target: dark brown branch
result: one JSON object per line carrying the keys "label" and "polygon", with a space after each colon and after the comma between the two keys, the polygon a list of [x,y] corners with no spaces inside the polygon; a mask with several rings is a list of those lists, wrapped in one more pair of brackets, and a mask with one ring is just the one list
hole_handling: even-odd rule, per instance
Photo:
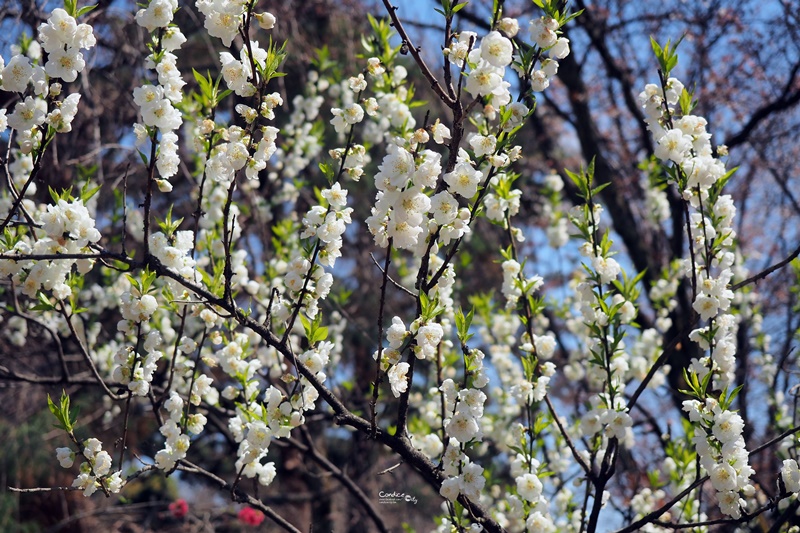
{"label": "dark brown branch", "polygon": [[390,276],[386,275],[386,271],[377,261],[374,256],[374,254],[370,253],[370,257],[375,265],[378,267],[382,275],[394,286],[399,290],[404,293],[416,299],[417,294],[412,291],[401,284],[395,280]]}
{"label": "dark brown branch", "polygon": [[408,47],[410,53],[419,67],[422,73],[430,83],[431,87],[439,98],[449,107],[453,107],[457,104],[456,100],[446,93],[423,59],[418,48],[412,42],[396,13],[397,7],[392,5],[388,0],[382,0],[396,30],[403,41]]}
{"label": "dark brown branch", "polygon": [[379,531],[383,533],[388,533],[389,530],[375,507],[366,494],[344,472],[317,451],[313,444],[312,438],[306,426],[301,427],[302,434],[306,444],[304,445],[291,438],[288,440],[291,444],[299,449],[328,472],[336,479],[352,494],[374,522]]}
{"label": "dark brown branch", "polygon": [[232,487],[228,482],[212,473],[188,461],[181,460],[178,465],[178,470],[199,475],[208,479],[218,484],[223,491],[233,491],[232,495],[235,501],[246,504],[261,511],[274,522],[286,531],[293,533],[302,533],[298,529],[275,511],[261,501],[252,496]]}
{"label": "dark brown branch", "polygon": [[755,110],[748,121],[739,131],[728,138],[724,144],[731,148],[742,144],[748,141],[751,134],[764,120],[777,113],[790,109],[800,102],[800,89],[795,88],[798,73],[800,70],[800,63],[796,63],[793,67],[789,77],[780,95],[774,100],[766,104]]}
{"label": "dark brown branch", "polygon": [[745,286],[759,281],[765,278],[769,275],[787,265],[800,255],[800,246],[791,253],[787,258],[749,278],[731,286],[730,289],[735,291]]}

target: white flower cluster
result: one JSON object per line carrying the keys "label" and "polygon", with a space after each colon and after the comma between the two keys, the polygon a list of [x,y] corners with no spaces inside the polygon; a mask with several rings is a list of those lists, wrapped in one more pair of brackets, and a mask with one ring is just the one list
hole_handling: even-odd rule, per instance
{"label": "white flower cluster", "polygon": [[[334,347],[333,343],[325,341],[316,343],[314,347],[305,351],[298,356],[298,361],[306,366],[315,376],[315,378],[321,382],[325,382],[327,377],[324,370],[330,362],[330,354]],[[312,407],[304,403],[300,406],[304,411]],[[304,401],[308,400],[313,404],[314,398],[307,395]],[[307,384],[310,389],[315,390]]]}
{"label": "white flower cluster", "polygon": [[[42,139],[41,126],[46,124],[55,132],[71,132],[71,123],[76,115],[80,94],[73,93],[58,101],[63,86],[55,80],[61,79],[67,82],[73,82],[86,65],[80,50],[92,48],[96,43],[92,27],[87,24],[80,24],[63,9],[57,7],[46,22],[39,25],[39,42],[33,41],[27,47],[25,56],[18,47],[11,47],[14,53],[7,65],[0,57],[0,88],[5,91],[23,93],[27,91],[29,84],[33,85],[33,95],[26,96],[17,102],[12,113],[6,117],[6,109],[0,111],[0,134],[8,127],[17,130],[16,140],[20,149],[13,152],[12,174],[19,175],[14,167],[26,163],[26,156],[41,145]],[[47,61],[43,67],[40,63],[43,48],[48,53]],[[48,94],[51,98],[52,107],[48,108]]]}
{"label": "white flower cluster", "polygon": [[158,362],[163,356],[163,352],[158,349],[163,341],[161,335],[157,330],[152,330],[147,335],[143,344],[144,356],[135,352],[133,348],[126,346],[121,347],[116,353],[114,357],[115,366],[112,373],[112,379],[124,385],[136,396],[145,396],[149,390]]}
{"label": "white flower cluster", "polygon": [[180,111],[173,106],[183,99],[182,89],[185,84],[177,67],[177,57],[173,52],[181,47],[187,40],[178,27],[170,26],[174,13],[178,8],[177,0],[152,0],[147,7],[139,10],[136,15],[137,23],[152,33],[161,32],[160,37],[156,37],[158,49],[148,56],[145,66],[149,69],[156,71],[158,84],[141,86],[133,90],[134,101],[140,109],[143,125],[137,123],[134,127],[138,145],[150,132],[145,127],[157,129],[162,133],[156,160],[156,164],[160,177],[157,182],[160,191],[167,192],[173,190],[169,179],[177,173],[180,162],[178,154],[178,136],[173,132],[181,126],[183,121]]}
{"label": "white flower cluster", "polygon": [[[468,444],[479,442],[483,436],[481,425],[487,396],[481,389],[487,385],[489,381],[483,365],[484,354],[478,350],[471,350],[465,356],[465,364],[470,370],[472,388],[459,390],[453,380],[449,378],[444,380],[438,390],[444,400],[444,411],[447,417],[444,421],[438,420],[438,405],[430,410],[429,423],[442,423],[449,438],[442,462],[444,468],[443,473],[446,477],[440,489],[440,494],[452,502],[461,494],[474,500],[478,499],[485,483],[482,467],[472,462],[464,452]],[[438,438],[431,442],[425,442],[420,438],[418,443],[431,448],[427,451],[433,451],[441,446]],[[432,389],[430,396],[435,399],[437,390]]]}
{"label": "white flower cluster", "polygon": [[547,50],[549,58],[542,60],[539,69],[534,70],[531,74],[531,87],[534,92],[541,92],[548,88],[552,79],[556,76],[559,66],[558,59],[564,59],[570,52],[569,41],[566,37],[558,37],[559,22],[548,16],[543,16],[538,19],[534,19],[530,22],[529,29],[531,39],[541,50]]}
{"label": "white flower cluster", "polygon": [[626,403],[623,397],[616,395],[613,408],[607,407],[608,399],[607,394],[603,393],[591,398],[592,407],[581,417],[580,430],[584,436],[591,437],[602,433],[605,439],[617,438],[622,445],[630,448],[634,442],[634,436],[632,430],[633,421],[627,410]]}
{"label": "white flower cluster", "polygon": [[[27,96],[16,104],[14,111],[5,121],[7,126],[18,131],[20,135],[18,142],[20,149],[15,152],[15,157],[18,161],[17,165],[27,166],[23,157],[28,155],[41,142],[41,133],[37,128],[45,124],[51,127],[58,133],[69,132],[72,128],[71,124],[77,113],[80,94],[74,93],[62,100],[53,102],[55,107],[48,113],[47,102],[40,97]],[[4,124],[0,131],[6,129]]]}
{"label": "white flower cluster", "polygon": [[479,45],[477,39],[477,33],[463,30],[455,41],[442,51],[448,59],[459,67],[463,66],[465,60],[470,68],[468,74],[465,87],[467,91],[475,97],[480,96],[486,97],[493,106],[498,107],[507,105],[511,102],[510,83],[504,80],[505,69],[512,62],[513,52],[513,45],[509,38],[494,30],[482,38]]}
{"label": "white flower cluster", "polygon": [[[721,314],[716,317],[714,322],[713,337],[709,343],[709,327],[695,329],[690,333],[689,338],[696,343],[704,350],[712,349],[710,356],[706,356],[699,359],[692,359],[691,368],[701,380],[713,369],[714,373],[713,388],[724,389],[734,382],[736,366],[735,356],[737,349],[737,342],[736,337],[738,326],[737,318],[731,314]],[[699,294],[698,300],[707,298],[703,294]]]}
{"label": "white flower cluster", "polygon": [[440,343],[444,335],[444,331],[441,324],[431,321],[423,323],[418,320],[412,323],[409,330],[415,335],[414,339],[415,343],[412,349],[415,355],[419,359],[423,359],[434,360]]}
{"label": "white flower cluster", "polygon": [[215,182],[227,187],[234,180],[236,172],[244,168],[246,177],[251,180],[257,180],[259,171],[265,168],[269,159],[276,151],[275,141],[277,137],[278,129],[270,126],[264,126],[261,130],[262,135],[252,155],[250,151],[252,139],[245,129],[237,126],[230,126],[224,132],[225,141],[215,146],[206,165],[206,174]]}
{"label": "white flower cluster", "polygon": [[694,440],[701,465],[709,475],[712,485],[717,492],[717,498],[721,512],[733,518],[740,518],[741,509],[745,507],[745,501],[739,494],[749,497],[755,493],[755,488],[750,483],[750,477],[755,473],[749,464],[749,457],[742,434],[745,422],[739,415],[726,409],[722,409],[716,400],[709,398],[702,403],[698,400],[687,400],[683,402],[683,410],[687,412],[690,420],[698,427]]}
{"label": "white flower cluster", "polygon": [[[618,294],[608,298],[611,307],[621,304],[614,316],[613,322],[609,322],[609,316],[601,309],[598,295],[592,288],[592,284],[585,281],[576,282],[576,301],[580,306],[580,311],[585,315],[568,319],[567,324],[568,329],[582,340],[583,344],[580,348],[570,351],[570,362],[563,367],[564,375],[571,380],[587,379],[591,389],[599,391],[606,387],[624,387],[628,381],[638,375],[642,376],[646,375],[650,364],[658,356],[660,345],[658,339],[651,338],[649,343],[637,346],[637,350],[646,350],[652,361],[637,355],[635,363],[631,353],[625,351],[626,346],[621,337],[623,326],[630,323],[636,315],[636,307]],[[587,314],[595,320],[594,324],[602,328],[609,328],[609,339],[613,339],[612,334],[618,336],[613,348],[602,341],[603,337],[598,335],[587,326],[588,320],[583,317]],[[587,353],[608,359],[608,369],[603,365],[587,364]],[[663,379],[664,375],[660,373],[653,379]]]}
{"label": "white flower cluster", "polygon": [[[533,376],[532,381],[524,379],[520,379],[509,389],[509,393],[514,397],[520,406],[531,405],[535,402],[540,402],[545,398],[550,380],[555,375],[556,367],[554,363],[548,361],[541,364],[540,370],[538,374]],[[537,347],[537,355],[541,358],[546,358],[552,355],[552,350],[548,356],[546,352],[540,352]],[[548,344],[552,339],[554,347],[554,340],[549,336],[546,335],[542,337],[537,337],[537,341],[540,339],[547,339]],[[527,343],[520,348],[524,351],[530,351],[525,348],[532,348],[531,344]]]}
{"label": "white flower cluster", "polygon": [[[364,145],[354,143],[350,147],[343,165],[343,171],[354,181],[359,181],[364,171],[364,166],[371,161],[371,159]],[[328,151],[331,158],[339,164],[344,154],[344,148],[338,148]]]}
{"label": "white flower cluster", "polygon": [[[81,464],[80,473],[73,482],[72,486],[82,490],[85,497],[92,496],[102,484],[109,493],[118,493],[123,485],[120,471],[111,473],[112,459],[108,452],[102,450],[102,442],[95,438],[89,438],[84,443],[83,457],[87,460]],[[56,449],[59,464],[64,468],[70,468],[73,464],[77,454],[67,447]]]}
{"label": "white flower cluster", "polygon": [[[466,208],[460,208],[454,193],[470,199],[475,195],[483,173],[475,169],[466,151],[460,149],[457,163],[453,171],[445,174],[443,179],[451,188],[428,197],[426,190],[435,188],[441,169],[441,155],[430,150],[423,150],[420,154],[420,163],[416,165],[412,154],[402,147],[390,143],[385,157],[375,177],[378,192],[372,214],[366,221],[379,246],[386,247],[390,238],[397,249],[410,249],[420,256],[425,250],[427,240],[421,237],[439,230],[439,242],[444,245],[469,233],[470,211]],[[438,242],[433,251],[438,250]]]}
{"label": "white flower cluster", "polygon": [[[313,265],[301,255],[297,255],[286,267],[283,284],[293,298],[303,296],[304,314],[312,319],[316,317],[319,311],[319,301],[327,298],[333,283],[333,276],[318,265]],[[280,296],[274,300],[270,311],[274,320],[278,322],[285,322],[291,317],[293,304],[292,299]],[[309,269],[313,269],[307,283],[305,282]],[[306,283],[306,290],[304,295],[301,291]],[[323,257],[318,258],[320,262],[327,259]]]}
{"label": "white flower cluster", "polygon": [[[517,511],[509,514],[520,516],[525,519],[525,525],[529,531],[548,533],[555,531],[555,525],[549,511],[549,503],[543,494],[544,486],[537,473],[541,466],[539,461],[533,457],[529,459],[518,453],[511,463],[511,474],[515,481],[518,497],[512,495],[508,500],[513,507],[517,507]],[[521,500],[529,503],[529,510],[526,519],[524,515],[523,506]]]}
{"label": "white flower cluster", "polygon": [[229,47],[234,37],[237,35],[244,11],[245,6],[245,2],[238,1],[234,2],[229,2],[221,0],[199,0],[195,3],[198,9],[205,17],[204,27],[208,30],[209,35],[220,38],[225,46]]}
{"label": "white flower cluster", "polygon": [[[260,171],[266,169],[268,161],[277,151],[276,141],[279,130],[271,126],[259,127],[260,137],[252,154],[250,152],[255,142],[246,131],[236,126],[232,126],[222,132],[225,141],[215,147],[209,160],[206,165],[207,172],[215,181],[226,185],[232,182],[236,172],[244,168],[248,180],[257,180]],[[255,73],[252,72],[250,54],[257,68],[264,68],[268,58],[268,51],[264,49],[255,41],[250,41],[250,46],[241,49],[241,61],[228,52],[221,52],[222,75],[228,87],[240,96],[246,97],[255,95]],[[257,110],[244,104],[237,104],[236,109],[249,125],[260,116],[268,120],[274,119],[274,109],[284,104],[279,93],[271,93],[262,97]],[[207,134],[213,131],[213,123],[209,120],[209,127],[202,133]]]}
{"label": "white flower cluster", "polygon": [[787,491],[794,494],[800,493],[800,469],[796,460],[794,459],[787,459],[782,462],[782,467],[780,472],[781,478]]}
{"label": "white flower cluster", "polygon": [[521,266],[515,259],[508,259],[502,263],[503,279],[502,292],[506,299],[506,309],[510,310],[515,308],[519,299],[523,294],[523,287],[525,290],[525,296],[529,296],[543,285],[543,278],[537,275],[530,278],[525,278],[521,273]]}
{"label": "white flower cluster", "polygon": [[475,501],[479,499],[486,480],[483,476],[483,469],[480,465],[471,462],[468,456],[464,454],[457,439],[451,438],[443,458],[443,474],[448,477],[442,482],[439,492],[443,497],[450,501],[455,501],[460,493]]}
{"label": "white flower cluster", "polygon": [[[183,419],[184,409],[184,401],[177,392],[172,391],[169,398],[164,402],[164,407],[169,413],[169,418],[160,428],[160,432],[166,439],[164,448],[156,453],[155,458],[156,466],[165,471],[169,471],[173,469],[178,461],[185,458],[191,442],[188,434],[182,434],[180,425]],[[205,417],[201,415],[195,415],[195,425],[193,433],[199,433],[205,424]]]}
{"label": "white flower cluster", "polygon": [[[219,38],[226,47],[230,47],[233,40],[238,34],[240,26],[249,3],[242,0],[196,0],[196,7],[205,17],[204,26],[211,36]],[[268,12],[252,14],[261,29],[268,30],[272,29],[276,23],[276,17]]]}
{"label": "white flower cluster", "polygon": [[139,288],[133,286],[120,295],[120,311],[122,315],[122,319],[117,325],[118,330],[124,333],[134,333],[134,324],[148,321],[158,308],[158,301],[152,294],[146,293],[143,294]]}
{"label": "white flower cluster", "polygon": [[160,260],[165,267],[180,275],[185,278],[192,278],[194,273],[195,260],[189,254],[193,246],[193,232],[189,231],[176,231],[172,236],[168,237],[163,232],[156,232],[151,234],[149,239],[150,251],[156,258]]}
{"label": "white flower cluster", "polygon": [[[725,175],[726,171],[723,163],[712,154],[711,135],[706,130],[707,121],[702,117],[691,115],[684,115],[677,118],[675,108],[684,90],[684,85],[675,78],[668,78],[664,91],[657,85],[649,83],[639,95],[639,100],[645,111],[647,126],[656,142],[655,155],[664,162],[671,161],[681,169],[687,178],[683,195],[697,209],[701,200],[706,201],[710,187]],[[735,209],[729,218],[735,214]]]}
{"label": "white flower cluster", "polygon": [[359,123],[363,120],[365,115],[364,108],[357,103],[351,103],[343,109],[337,108],[332,108],[330,112],[334,115],[331,123],[337,133],[344,133],[347,129],[349,127]]}
{"label": "white flower cluster", "polygon": [[248,412],[237,406],[237,414],[229,420],[229,428],[235,440],[239,445],[236,466],[237,472],[243,468],[243,476],[250,478],[258,477],[259,483],[263,485],[269,485],[275,477],[276,470],[273,462],[261,463],[268,451],[272,439],[288,437],[292,429],[304,423],[304,417],[294,402],[286,401],[281,391],[271,385],[264,393],[264,403],[249,402]]}
{"label": "white flower cluster", "polygon": [[423,253],[424,238],[421,242],[419,238],[425,230],[426,215],[431,210],[432,204],[431,199],[423,191],[424,187],[433,188],[441,171],[440,154],[426,150],[422,153],[422,161],[418,169],[415,164],[414,155],[404,148],[395,144],[390,144],[375,179],[378,192],[371,216],[367,218],[366,222],[378,245],[386,248],[391,238],[395,249],[416,249]]}
{"label": "white flower cluster", "polygon": [[[519,211],[522,191],[518,189],[513,189],[507,192],[499,192],[505,188],[499,186],[510,178],[504,173],[497,173],[491,179],[489,184],[494,191],[486,194],[484,198],[484,205],[487,218],[495,222],[501,223],[505,227],[507,226],[506,219],[517,215]],[[509,163],[507,154],[499,154],[490,158],[490,163],[494,166],[504,166]],[[494,161],[498,158],[505,158],[505,161]]]}
{"label": "white flower cluster", "polygon": [[91,243],[99,242],[101,236],[99,231],[95,228],[95,221],[90,215],[82,200],[67,201],[60,198],[55,205],[48,205],[45,212],[41,216],[39,221],[48,238],[55,240],[61,245],[65,246],[70,243],[74,246],[73,250],[65,249],[63,253],[74,253],[86,247]]}
{"label": "white flower cluster", "polygon": [[462,444],[466,444],[474,440],[478,441],[482,439],[483,435],[480,425],[479,420],[483,415],[486,396],[483,392],[475,388],[458,390],[452,379],[445,379],[439,389],[443,393],[445,400],[445,412],[451,414],[443,423],[448,436]]}
{"label": "white flower cluster", "polygon": [[[55,205],[48,205],[45,212],[40,214],[38,221],[46,237],[38,238],[31,247],[28,242],[23,240],[15,245],[14,251],[20,255],[71,254],[86,253],[89,245],[98,242],[101,236],[95,226],[95,222],[81,200],[71,200],[59,199]],[[89,273],[93,265],[93,261],[84,259],[80,260],[62,259],[64,260],[38,260],[34,262],[21,261],[17,263],[10,261],[3,261],[0,265],[0,270],[21,285],[21,290],[26,296],[35,297],[38,290],[52,290],[54,296],[62,301],[72,295],[72,290],[66,280],[75,265],[81,274]]]}
{"label": "white flower cluster", "polygon": [[333,267],[337,258],[341,257],[342,237],[346,229],[347,224],[351,223],[352,208],[347,207],[347,191],[337,182],[327,189],[321,190],[321,196],[329,203],[327,208],[319,205],[313,206],[302,220],[305,229],[301,235],[301,238],[317,237],[324,245],[318,256],[320,264]]}
{"label": "white flower cluster", "polygon": [[219,364],[221,370],[234,379],[239,379],[243,377],[249,382],[253,379],[257,371],[262,367],[262,363],[257,359],[253,359],[247,360],[245,348],[248,342],[247,336],[243,334],[236,334],[230,341],[224,342],[222,347],[214,353],[213,360],[214,365]]}
{"label": "white flower cluster", "polygon": [[[387,330],[386,336],[390,347],[381,350],[381,359],[380,363],[381,369],[387,373],[391,390],[394,396],[398,397],[407,390],[408,385],[407,376],[410,366],[407,362],[399,362],[402,355],[401,349],[407,338],[411,336],[411,332],[407,331],[402,319],[395,315],[392,320],[392,324]],[[380,351],[375,351],[372,358],[377,360]]]}
{"label": "white flower cluster", "polygon": [[568,38],[558,36],[559,25],[558,21],[548,16],[542,16],[538,19],[533,19],[529,24],[529,32],[532,41],[543,50],[548,50],[550,56],[560,59],[566,58],[570,51]]}
{"label": "white flower cluster", "polygon": [[39,27],[39,37],[43,48],[47,54],[47,61],[44,68],[46,73],[52,78],[61,79],[67,82],[72,82],[76,80],[78,74],[85,68],[85,61],[80,50],[94,47],[96,40],[91,26],[87,24],[77,24],[76,20],[61,8],[56,8],[46,23],[42,23]]}
{"label": "white flower cluster", "polygon": [[[256,87],[251,80],[255,79],[252,70],[247,48],[241,49],[241,59],[238,59],[228,52],[220,52],[221,72],[223,77],[229,89],[239,96],[248,97],[255,95]],[[253,47],[253,58],[256,63],[263,67],[264,63],[267,58],[267,51],[262,48],[256,41],[251,41],[249,46]]]}
{"label": "white flower cluster", "polygon": [[[713,326],[694,330],[689,337],[706,350],[711,350],[710,356],[693,361],[692,368],[702,376],[713,370],[716,388],[726,388],[734,380],[737,320],[729,311],[734,295],[728,286],[734,275],[732,268],[735,260],[733,248],[736,235],[733,225],[736,209],[731,197],[727,195],[710,196],[711,188],[727,173],[724,164],[714,156],[710,135],[706,130],[707,121],[702,117],[691,115],[677,116],[676,106],[685,90],[683,84],[675,78],[669,78],[664,89],[654,84],[648,84],[638,98],[645,110],[647,126],[657,143],[655,155],[664,162],[674,164],[685,177],[682,194],[694,210],[690,215],[691,244],[700,250],[698,264],[692,265],[690,260],[684,260],[684,271],[697,279],[697,291],[693,307],[703,320],[713,321]],[[709,332],[714,329],[714,338],[709,340]]]}

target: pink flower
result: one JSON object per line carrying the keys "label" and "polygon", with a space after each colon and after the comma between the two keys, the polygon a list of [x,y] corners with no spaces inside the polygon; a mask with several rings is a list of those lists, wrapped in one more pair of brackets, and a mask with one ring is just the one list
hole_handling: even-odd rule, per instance
{"label": "pink flower", "polygon": [[262,511],[254,509],[250,507],[245,507],[239,511],[238,515],[238,519],[242,522],[249,525],[256,526],[260,525],[263,521],[265,517]]}
{"label": "pink flower", "polygon": [[171,514],[177,519],[181,519],[185,517],[188,513],[188,504],[185,499],[181,498],[169,504],[168,508]]}

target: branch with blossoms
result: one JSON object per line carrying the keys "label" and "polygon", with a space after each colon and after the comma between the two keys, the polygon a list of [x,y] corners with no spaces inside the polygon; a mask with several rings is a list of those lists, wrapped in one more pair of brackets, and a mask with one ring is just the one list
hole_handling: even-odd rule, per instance
{"label": "branch with blossoms", "polygon": [[[150,0],[133,17],[148,36],[140,84],[131,94],[140,121],[131,127],[140,160],[137,199],[108,207],[90,172],[43,204],[34,193],[46,156],[80,111],[76,79],[91,75],[82,54],[96,45],[91,26],[78,22],[90,12],[71,1],[54,10],[35,35],[44,56],[20,49],[2,68],[2,90],[14,94],[14,111],[1,124],[9,131],[8,190],[0,199],[0,270],[14,345],[25,347],[27,326],[43,325],[59,350],[60,378],[0,366],[0,380],[65,386],[92,383],[119,421],[117,465],[98,437],[76,423],[67,393],[48,404],[70,444],[55,451],[63,469],[84,458],[72,488],[113,496],[136,480],[122,477],[123,468],[169,477],[178,470],[207,481],[236,502],[254,507],[287,532],[301,528],[265,502],[282,470],[276,442],[287,443],[310,465],[337,480],[380,531],[391,527],[358,479],[325,450],[343,426],[417,472],[441,508],[431,521],[439,531],[596,531],[616,514],[628,512],[631,527],[674,528],[743,523],[788,507],[800,491],[800,475],[785,414],[781,423],[779,490],[768,498],[755,484],[737,404],[736,342],[741,316],[756,317],[754,292],[734,292],[788,264],[790,259],[749,278],[741,267],[733,223],[737,207],[723,190],[730,177],[687,89],[673,76],[676,46],[653,43],[661,83],[646,86],[639,99],[654,146],[648,199],[661,217],[667,186],[680,194],[687,247],[662,273],[631,272],[608,226],[601,185],[595,184],[593,160],[576,172],[565,171],[578,202],[567,206],[560,175],[535,177],[549,247],[577,258],[559,296],[537,260],[531,225],[522,217],[528,190],[523,132],[544,92],[557,89],[559,64],[572,52],[564,29],[576,16],[559,1],[536,0],[537,13],[529,22],[506,15],[504,2],[494,2],[483,32],[467,30],[464,2],[441,1],[444,29],[442,57],[428,58],[403,25],[403,7],[382,2],[388,19],[368,17],[371,32],[355,67],[342,70],[322,48],[295,96],[277,88],[292,49],[270,37],[279,19],[250,2],[197,1],[204,37],[221,43],[216,73],[187,72],[180,51],[186,42],[175,0]],[[357,275],[379,280],[356,288],[374,293],[376,338],[353,341],[344,310],[350,274],[369,239],[383,256]],[[662,436],[651,404],[665,385],[671,353],[690,340],[701,354],[685,368],[684,419]],[[655,438],[662,463],[648,471],[648,490],[627,497],[626,466]],[[475,250],[498,263],[499,291],[481,292],[469,279]],[[691,329],[664,343],[676,294],[689,287],[695,316],[686,319]],[[153,458],[128,450],[142,410],[158,429],[148,436]],[[418,124],[415,73],[441,103]],[[219,444],[221,472],[201,463]],[[111,238],[125,224],[121,253]],[[766,340],[757,341],[766,361]],[[715,499],[703,495],[710,482]]]}

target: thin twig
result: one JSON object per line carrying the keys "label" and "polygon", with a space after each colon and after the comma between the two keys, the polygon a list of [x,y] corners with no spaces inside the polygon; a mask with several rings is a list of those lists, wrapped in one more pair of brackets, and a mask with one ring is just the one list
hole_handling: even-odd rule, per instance
{"label": "thin twig", "polygon": [[765,278],[774,272],[784,267],[800,255],[800,245],[785,259],[753,276],[731,286],[730,289],[734,291],[745,286]]}
{"label": "thin twig", "polygon": [[396,13],[397,7],[392,5],[388,0],[383,0],[383,4],[392,20],[392,24],[397,31],[401,39],[405,43],[423,75],[429,82],[432,88],[437,95],[447,106],[453,108],[456,104],[456,100],[446,93],[423,59],[418,48],[414,45],[402,24]]}
{"label": "thin twig", "polygon": [[417,298],[417,293],[407,288],[392,278],[391,276],[387,275],[385,270],[378,262],[374,256],[374,254],[370,253],[370,257],[375,265],[378,267],[382,275],[399,290],[404,293],[414,298]]}

